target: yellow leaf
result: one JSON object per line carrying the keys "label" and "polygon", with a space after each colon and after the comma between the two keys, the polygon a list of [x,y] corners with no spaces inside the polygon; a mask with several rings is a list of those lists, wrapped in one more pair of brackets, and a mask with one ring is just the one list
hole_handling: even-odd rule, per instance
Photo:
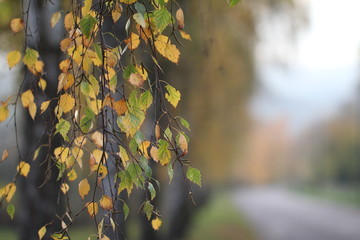
{"label": "yellow leaf", "polygon": [[55,28],[53,27],[57,24],[61,17],[61,12],[59,11],[55,13],[54,13],[51,18],[50,20],[50,24],[51,28]]}
{"label": "yellow leaf", "polygon": [[127,39],[123,41],[127,44],[128,44],[128,48],[131,50],[135,50],[139,45],[140,44],[140,40],[139,35],[135,34],[136,33],[131,33],[130,37]]}
{"label": "yellow leaf", "polygon": [[37,107],[35,103],[33,102],[31,102],[28,109],[29,111],[29,113],[32,119],[34,120],[36,115]]}
{"label": "yellow leaf", "polygon": [[88,139],[84,136],[79,136],[75,138],[74,141],[75,145],[80,146],[82,146],[86,144],[87,140]]}
{"label": "yellow leaf", "polygon": [[13,20],[12,18],[10,25],[11,29],[14,33],[18,33],[19,32],[24,28],[24,24],[22,19],[20,18],[14,18]]}
{"label": "yellow leaf", "polygon": [[105,210],[111,210],[113,207],[112,199],[108,196],[107,195],[103,195],[99,202],[101,207]]}
{"label": "yellow leaf", "polygon": [[139,0],[120,0],[120,2],[127,4],[131,4]]}
{"label": "yellow leaf", "polygon": [[91,137],[93,141],[98,148],[102,148],[103,146],[103,134],[101,132],[97,131],[93,133]]}
{"label": "yellow leaf", "polygon": [[38,84],[38,86],[43,90],[41,91],[45,91],[47,84],[47,82],[42,78],[40,78]]}
{"label": "yellow leaf", "polygon": [[35,69],[37,73],[43,73],[44,64],[43,61],[37,60],[35,63]]}
{"label": "yellow leaf", "polygon": [[188,34],[184,31],[181,30],[179,31],[182,38],[186,40],[190,40],[191,41],[192,40],[190,35]]}
{"label": "yellow leaf", "polygon": [[[80,148],[75,146],[75,147],[72,148],[72,154],[75,159],[79,165],[80,167],[81,169],[83,164],[82,163],[83,150]],[[74,141],[75,143],[75,140]]]}
{"label": "yellow leaf", "polygon": [[73,181],[77,179],[77,174],[75,170],[73,168],[72,170],[68,172],[67,176],[69,180],[69,181]]}
{"label": "yellow leaf", "polygon": [[27,177],[30,170],[30,165],[27,163],[23,161],[21,161],[17,167],[17,170],[20,174],[21,175],[25,177]]}
{"label": "yellow leaf", "polygon": [[7,159],[9,155],[9,154],[7,149],[6,148],[3,152],[1,161],[3,161]]}
{"label": "yellow leaf", "polygon": [[86,57],[87,57],[93,62],[95,66],[100,66],[102,65],[102,61],[101,60],[93,50],[88,49],[86,52]]}
{"label": "yellow leaf", "polygon": [[60,43],[60,49],[64,52],[68,49],[73,46],[73,40],[70,38],[67,38],[63,39]]}
{"label": "yellow leaf", "polygon": [[126,166],[126,162],[130,160],[129,159],[126,149],[121,146],[119,146],[119,150],[120,150],[118,154],[122,161],[124,166]]}
{"label": "yellow leaf", "polygon": [[153,219],[151,223],[154,230],[157,230],[161,227],[162,223],[161,219],[157,218],[156,218],[154,219]]}
{"label": "yellow leaf", "polygon": [[41,227],[38,231],[39,240],[40,240],[45,236],[46,232],[46,226],[42,226],[44,227]]}
{"label": "yellow leaf", "polygon": [[4,195],[6,200],[8,202],[10,202],[14,195],[16,191],[16,187],[15,183],[10,183],[8,184],[4,187],[0,189],[0,197],[1,199]]}
{"label": "yellow leaf", "polygon": [[83,201],[86,194],[87,196],[90,190],[90,186],[88,181],[87,178],[84,178],[84,179],[80,181],[78,188],[79,194]]}
{"label": "yellow leaf", "polygon": [[179,30],[180,29],[183,29],[184,27],[184,14],[182,9],[180,8],[179,8],[176,13],[176,17],[178,25]]}
{"label": "yellow leaf", "polygon": [[54,155],[59,162],[61,163],[65,163],[67,161],[69,154],[69,148],[67,147],[63,148],[65,147],[58,147],[54,149]]}
{"label": "yellow leaf", "polygon": [[122,5],[117,2],[116,3],[116,4],[112,12],[112,18],[115,24],[120,18],[122,13],[123,8],[122,10]]}
{"label": "yellow leaf", "polygon": [[87,203],[87,210],[90,216],[93,217],[98,213],[98,203],[94,202],[91,202]]}
{"label": "yellow leaf", "polygon": [[45,101],[41,104],[40,111],[41,109],[41,114],[46,111],[51,101],[52,100],[47,100],[49,101]]}
{"label": "yellow leaf", "polygon": [[144,82],[144,80],[140,74],[131,73],[131,74],[129,78],[129,82],[134,86],[141,88]]}
{"label": "yellow leaf", "polygon": [[61,192],[62,190],[63,194],[66,194],[67,193],[69,189],[69,185],[66,183],[62,183],[61,188]]}
{"label": "yellow leaf", "polygon": [[103,237],[99,240],[110,240],[110,238],[105,235],[103,235]]}
{"label": "yellow leaf", "polygon": [[141,66],[136,65],[135,68],[138,74],[140,74],[144,81],[147,80],[148,76],[148,74],[146,70],[146,69]]}
{"label": "yellow leaf", "polygon": [[151,145],[150,141],[143,141],[140,146],[140,151],[142,154],[143,155],[148,159],[150,159],[150,156],[148,154],[148,149]]}
{"label": "yellow leaf", "polygon": [[60,74],[58,78],[58,91],[59,93],[62,89],[66,90],[71,87],[74,83],[74,76],[70,73],[66,72],[65,74],[64,72]]}
{"label": "yellow leaf", "polygon": [[74,108],[75,104],[75,100],[70,94],[66,93],[62,95],[61,94],[59,102],[59,106],[65,114],[66,113],[70,111]]}
{"label": "yellow leaf", "polygon": [[112,106],[113,108],[119,116],[126,113],[128,110],[126,102],[124,99],[122,99],[120,100],[115,102],[114,101]]}
{"label": "yellow leaf", "polygon": [[103,154],[105,158],[105,162],[108,157],[107,153],[102,151],[103,150],[97,149],[95,149],[92,153],[93,156],[95,160],[95,163],[98,164],[100,163],[103,156]]}
{"label": "yellow leaf", "polygon": [[12,51],[8,53],[7,58],[8,63],[10,70],[13,67],[20,61],[21,57],[21,53],[18,51]]}
{"label": "yellow leaf", "polygon": [[30,107],[29,106],[30,104],[34,102],[34,98],[33,94],[31,90],[28,90],[24,92],[21,95],[21,101],[24,108]]}
{"label": "yellow leaf", "polygon": [[72,12],[71,12],[67,14],[66,14],[64,18],[64,26],[67,31],[69,31],[73,29],[74,27],[74,18]]}
{"label": "yellow leaf", "polygon": [[61,61],[59,65],[59,68],[63,73],[68,72],[68,71],[70,67],[71,63],[70,59],[66,59],[66,60]]}
{"label": "yellow leaf", "polygon": [[178,64],[179,59],[180,55],[180,51],[177,49],[176,45],[171,44],[167,36],[161,35],[159,35],[155,42],[155,46],[157,51],[164,57],[166,58],[170,61],[174,63]]}
{"label": "yellow leaf", "polygon": [[0,103],[0,122],[2,122],[6,120],[9,114],[9,109],[8,111],[7,103],[1,102]]}
{"label": "yellow leaf", "polygon": [[84,2],[84,6],[82,8],[82,16],[85,17],[89,12],[92,6],[92,0],[85,0]]}
{"label": "yellow leaf", "polygon": [[156,148],[158,147],[152,146],[150,150],[150,154],[154,161],[157,162],[159,161],[159,157],[158,150],[160,149]]}

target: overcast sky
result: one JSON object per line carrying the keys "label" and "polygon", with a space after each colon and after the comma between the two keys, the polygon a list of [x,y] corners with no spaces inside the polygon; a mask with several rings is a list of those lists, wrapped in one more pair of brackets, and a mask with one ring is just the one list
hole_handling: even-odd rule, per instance
{"label": "overcast sky", "polygon": [[[299,131],[313,122],[325,116],[330,116],[337,112],[341,106],[353,97],[358,87],[359,76],[360,30],[359,26],[360,20],[360,0],[354,0],[301,0],[309,5],[307,11],[309,19],[309,25],[302,30],[298,35],[295,42],[290,43],[282,27],[274,27],[273,23],[262,26],[262,40],[258,50],[260,88],[254,96],[251,107],[254,116],[260,120],[274,120],[287,117],[292,130]],[[274,60],[280,60],[286,65],[274,64]]]}

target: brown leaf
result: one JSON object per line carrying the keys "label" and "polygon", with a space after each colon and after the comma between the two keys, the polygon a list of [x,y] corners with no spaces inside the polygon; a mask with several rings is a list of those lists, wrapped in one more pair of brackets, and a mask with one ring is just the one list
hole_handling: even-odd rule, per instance
{"label": "brown leaf", "polygon": [[184,14],[182,9],[180,8],[179,8],[176,13],[176,18],[178,23],[178,27],[179,29],[183,29],[184,27]]}

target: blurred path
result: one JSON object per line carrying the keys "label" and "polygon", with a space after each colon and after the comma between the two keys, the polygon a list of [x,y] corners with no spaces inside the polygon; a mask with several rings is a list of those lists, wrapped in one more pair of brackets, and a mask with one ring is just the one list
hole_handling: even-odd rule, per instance
{"label": "blurred path", "polygon": [[234,195],[234,199],[235,203],[248,218],[260,240],[360,240],[360,210],[323,202],[289,192],[285,190],[274,188],[264,188],[260,189],[244,189],[236,191]]}

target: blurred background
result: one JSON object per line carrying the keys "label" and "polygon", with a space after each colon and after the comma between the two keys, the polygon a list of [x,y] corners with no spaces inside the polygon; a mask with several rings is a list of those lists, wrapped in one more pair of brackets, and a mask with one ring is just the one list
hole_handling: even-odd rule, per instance
{"label": "blurred background", "polygon": [[[360,239],[360,83],[360,28],[360,2],[356,0],[244,0],[234,8],[229,9],[225,0],[202,1],[180,1],[185,13],[185,30],[191,34],[193,41],[183,43],[180,65],[165,64],[166,79],[179,89],[183,95],[178,114],[185,117],[191,124],[190,158],[193,165],[202,171],[203,188],[194,187],[194,196],[197,206],[192,206],[181,173],[175,173],[174,180],[168,187],[166,177],[158,200],[164,224],[158,232],[154,232],[133,212],[124,227],[128,239],[249,240],[354,240]],[[9,30],[9,23],[11,18],[20,16],[20,2],[8,0],[0,0],[0,100],[5,100],[10,94],[16,94],[21,78],[21,68],[9,71],[6,62],[7,51],[22,47],[21,38],[15,37]],[[3,207],[0,211],[0,239],[19,239],[27,219],[21,207],[26,200],[26,193],[16,197],[19,204],[14,221],[10,221]],[[0,152],[7,148],[15,153],[14,124],[5,122],[0,125]],[[72,230],[73,239],[86,239],[97,230],[87,225],[89,221],[85,215]],[[16,164],[16,158],[0,163],[0,185],[5,184],[12,175]],[[26,121],[19,117],[20,124],[26,125]]]}

